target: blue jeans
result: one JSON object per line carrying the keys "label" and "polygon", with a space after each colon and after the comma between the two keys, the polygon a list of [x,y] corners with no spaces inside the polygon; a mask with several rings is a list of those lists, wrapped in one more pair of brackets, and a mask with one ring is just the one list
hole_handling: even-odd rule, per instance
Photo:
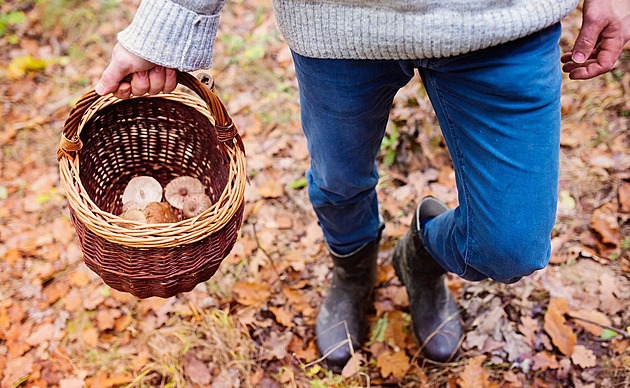
{"label": "blue jeans", "polygon": [[454,57],[416,60],[335,60],[309,58],[293,54],[299,84],[302,126],[307,139],[311,162],[307,175],[309,196],[329,247],[338,254],[349,253],[375,238],[381,225],[375,188],[378,181],[377,158],[394,96],[413,76],[414,68],[418,70],[437,116],[453,162],[457,183],[459,206],[438,216],[426,225],[423,237],[428,249],[437,262],[447,270],[472,281],[490,278],[509,284],[545,266],[549,260],[551,231],[555,222],[559,163],[560,107],[559,24],[516,41]]}

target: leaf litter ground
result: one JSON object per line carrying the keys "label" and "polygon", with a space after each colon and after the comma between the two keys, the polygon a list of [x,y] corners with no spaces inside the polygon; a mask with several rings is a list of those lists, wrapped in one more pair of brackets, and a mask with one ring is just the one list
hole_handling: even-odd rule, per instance
{"label": "leaf litter ground", "polygon": [[[297,86],[289,52],[276,29],[269,2],[231,1],[223,12],[212,73],[246,144],[249,180],[245,220],[238,242],[215,276],[191,292],[168,299],[139,300],[109,288],[84,266],[59,182],[55,153],[62,125],[73,102],[96,81],[107,62],[117,31],[125,26],[138,3],[134,1],[109,2],[66,0],[46,0],[39,2],[0,1],[0,106],[2,147],[0,169],[0,386],[98,387],[131,386],[294,387],[397,386],[494,387],[622,387],[630,385],[630,311],[630,164],[628,127],[630,112],[630,52],[626,49],[615,72],[588,82],[564,81],[562,101],[563,124],[558,222],[553,234],[552,265],[511,286],[489,281],[470,283],[452,277],[448,283],[460,306],[466,334],[459,359],[449,364],[435,364],[423,359],[411,332],[407,297],[391,266],[391,250],[409,224],[415,200],[428,193],[440,196],[452,207],[457,204],[453,170],[428,100],[417,78],[397,94],[381,156],[381,178],[378,189],[387,231],[379,255],[379,278],[370,319],[369,339],[340,375],[332,375],[320,366],[314,345],[313,323],[329,282],[330,262],[305,191],[303,176],[308,164],[306,145],[300,130]],[[564,20],[561,47],[568,50],[580,24],[577,11]]]}

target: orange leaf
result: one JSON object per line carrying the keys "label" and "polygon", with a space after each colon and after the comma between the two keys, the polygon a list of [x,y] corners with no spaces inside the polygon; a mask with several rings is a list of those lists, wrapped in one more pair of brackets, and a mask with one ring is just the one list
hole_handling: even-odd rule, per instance
{"label": "orange leaf", "polygon": [[[610,319],[604,314],[598,311],[594,311],[582,309],[579,310],[571,311],[568,313],[570,317],[577,318],[583,318],[605,325],[611,325]],[[575,319],[574,321],[577,325],[581,326],[584,330],[598,337],[602,334],[603,330],[601,326],[589,323],[580,319]]]}
{"label": "orange leaf", "polygon": [[550,336],[554,345],[564,354],[568,356],[572,354],[577,340],[577,336],[570,327],[565,324],[564,313],[568,311],[568,302],[566,299],[558,298],[551,298],[545,317],[544,329]]}
{"label": "orange leaf", "polygon": [[534,364],[532,370],[536,371],[540,370],[543,372],[549,369],[559,369],[559,364],[555,356],[555,355],[549,353],[545,351],[538,352],[533,358]]}
{"label": "orange leaf", "polygon": [[618,192],[619,198],[620,210],[627,213],[630,213],[630,182],[623,182],[619,188]]}
{"label": "orange leaf", "polygon": [[594,353],[589,349],[582,345],[576,345],[573,352],[571,356],[572,363],[583,368],[587,368],[591,367],[596,366],[596,357]]}
{"label": "orange leaf", "polygon": [[275,316],[276,317],[276,321],[286,327],[290,327],[294,326],[293,319],[293,314],[285,309],[281,307],[269,307],[269,309]]}
{"label": "orange leaf", "polygon": [[487,357],[482,355],[470,359],[468,363],[464,368],[457,381],[461,388],[490,388],[490,383],[488,380],[489,376],[486,370],[481,365],[486,358]]}
{"label": "orange leaf", "polygon": [[380,369],[382,378],[387,378],[390,374],[396,378],[400,378],[404,377],[410,366],[409,359],[405,352],[403,351],[392,353],[389,350],[379,356],[377,360],[377,367]]}
{"label": "orange leaf", "polygon": [[89,277],[87,273],[75,271],[69,274],[69,279],[72,284],[78,287],[85,287],[89,282]]}
{"label": "orange leaf", "polygon": [[280,197],[284,195],[284,187],[279,182],[272,180],[267,180],[259,186],[258,193],[264,198],[276,198]]}
{"label": "orange leaf", "polygon": [[77,289],[73,289],[63,298],[64,308],[70,312],[74,312],[78,310],[82,303],[82,299],[80,294]]}
{"label": "orange leaf", "polygon": [[99,334],[95,327],[88,327],[82,330],[82,337],[85,342],[92,347],[96,347],[98,343],[98,340]]}
{"label": "orange leaf", "polygon": [[234,296],[237,302],[246,306],[263,304],[268,299],[271,294],[268,285],[264,283],[239,281],[234,284],[233,289]]}
{"label": "orange leaf", "polygon": [[115,319],[121,315],[120,311],[116,309],[100,309],[97,314],[96,318],[97,326],[100,331],[103,331],[114,328],[115,324]]}
{"label": "orange leaf", "polygon": [[407,331],[405,330],[409,324],[409,320],[405,314],[398,310],[387,312],[387,324],[384,335],[386,340],[391,347],[396,347],[403,350],[406,346]]}

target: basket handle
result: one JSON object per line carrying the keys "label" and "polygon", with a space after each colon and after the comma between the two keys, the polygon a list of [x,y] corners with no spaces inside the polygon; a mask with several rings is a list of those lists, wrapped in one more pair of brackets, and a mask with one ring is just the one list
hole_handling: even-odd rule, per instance
{"label": "basket handle", "polygon": [[[216,94],[208,87],[195,77],[189,73],[176,70],[177,79],[177,83],[187,87],[196,93],[206,104],[215,119],[215,126],[218,141],[225,143],[235,138],[240,149],[244,152],[244,146],[236,128],[224,105]],[[65,155],[72,158],[75,152],[80,150],[82,146],[78,131],[80,122],[86,110],[96,101],[101,97],[92,89],[83,95],[71,110],[68,118],[65,123],[57,155],[58,161]],[[120,82],[131,82],[132,75],[128,75]]]}

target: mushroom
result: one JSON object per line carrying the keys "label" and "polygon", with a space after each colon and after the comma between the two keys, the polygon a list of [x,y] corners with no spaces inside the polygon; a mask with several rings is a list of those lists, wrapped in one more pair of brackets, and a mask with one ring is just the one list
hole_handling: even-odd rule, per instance
{"label": "mushroom", "polygon": [[174,214],[172,207],[168,203],[162,202],[150,202],[145,208],[143,212],[146,217],[146,219],[149,224],[178,222],[178,217]]}
{"label": "mushroom", "polygon": [[199,180],[189,176],[183,176],[174,179],[168,183],[165,189],[165,198],[174,208],[183,209],[185,200],[188,196],[199,194],[205,194],[205,187]]}
{"label": "mushroom", "polygon": [[193,194],[185,197],[184,201],[183,212],[184,216],[189,218],[194,217],[200,214],[207,209],[212,205],[212,200],[207,195],[203,194]]}
{"label": "mushroom", "polygon": [[148,176],[139,176],[131,179],[128,184],[123,193],[122,200],[123,206],[130,202],[136,202],[141,210],[143,210],[149,202],[160,202],[162,198],[162,188],[158,181],[152,177]]}
{"label": "mushroom", "polygon": [[131,221],[136,221],[142,223],[147,223],[147,219],[143,212],[138,209],[131,209],[126,211],[121,214],[121,218]]}
{"label": "mushroom", "polygon": [[138,210],[142,210],[140,206],[137,202],[133,201],[128,201],[130,202],[125,203],[122,208],[123,213],[129,210],[136,209]]}

